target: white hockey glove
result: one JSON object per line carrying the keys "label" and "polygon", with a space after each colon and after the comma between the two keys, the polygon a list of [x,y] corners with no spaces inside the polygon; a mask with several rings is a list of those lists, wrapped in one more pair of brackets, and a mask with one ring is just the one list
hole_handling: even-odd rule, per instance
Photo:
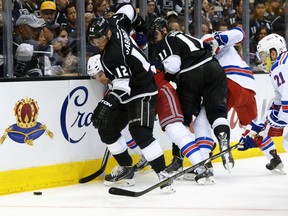
{"label": "white hockey glove", "polygon": [[203,36],[202,38],[203,42],[210,45],[211,49],[212,55],[217,55],[220,51],[220,50],[224,48],[228,41],[228,39],[227,35],[220,35],[220,33],[215,33],[214,35],[208,34]]}
{"label": "white hockey glove", "polygon": [[266,116],[265,129],[260,132],[259,135],[259,136],[263,136],[263,137],[267,136],[274,137],[282,136],[283,134],[284,129],[287,124],[286,122],[278,119],[278,115],[279,111],[277,110],[272,110],[270,114]]}

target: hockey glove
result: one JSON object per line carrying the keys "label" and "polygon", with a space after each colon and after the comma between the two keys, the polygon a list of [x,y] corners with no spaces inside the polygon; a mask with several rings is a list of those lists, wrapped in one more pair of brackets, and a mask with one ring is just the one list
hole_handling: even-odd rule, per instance
{"label": "hockey glove", "polygon": [[148,33],[148,29],[146,24],[143,18],[139,15],[138,14],[136,19],[132,24],[132,26],[136,32],[144,32],[142,33],[146,34]]}
{"label": "hockey glove", "polygon": [[147,38],[146,34],[142,33],[136,33],[136,35],[135,40],[138,46],[142,49],[144,49],[147,45]]}
{"label": "hockey glove", "polygon": [[212,55],[217,55],[223,47],[227,44],[228,40],[228,39],[227,35],[220,35],[220,33],[215,33],[214,36],[204,39],[204,47],[207,49],[208,46],[210,51],[211,49]]}
{"label": "hockey glove", "polygon": [[91,117],[91,122],[92,120],[93,126],[97,129],[101,129],[106,128],[109,121],[109,116],[111,112],[112,111],[116,109],[118,104],[119,104],[119,100],[113,95],[109,94],[110,95],[105,96],[98,104],[93,113]]}
{"label": "hockey glove", "polygon": [[238,149],[240,151],[244,151],[250,148],[254,148],[259,147],[262,142],[263,138],[264,137],[259,137],[258,133],[263,129],[263,124],[257,125],[252,122],[250,125],[252,126],[250,131],[248,128],[242,135],[239,142]]}
{"label": "hockey glove", "polygon": [[287,124],[286,122],[278,119],[278,115],[279,111],[275,109],[274,108],[268,116],[267,114],[265,125],[265,129],[260,132],[259,135],[260,136],[267,137],[265,136],[274,137],[282,136],[283,134],[284,129]]}

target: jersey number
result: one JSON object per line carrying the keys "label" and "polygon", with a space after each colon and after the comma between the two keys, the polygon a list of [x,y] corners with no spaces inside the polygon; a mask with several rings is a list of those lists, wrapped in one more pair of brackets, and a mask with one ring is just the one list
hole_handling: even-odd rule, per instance
{"label": "jersey number", "polygon": [[129,74],[126,67],[124,66],[119,66],[121,67],[117,67],[116,70],[118,77],[118,78],[125,77],[129,77]]}
{"label": "jersey number", "polygon": [[278,88],[279,87],[283,84],[285,83],[284,77],[283,76],[281,71],[278,76],[277,74],[276,76],[275,74],[274,79],[277,83]]}

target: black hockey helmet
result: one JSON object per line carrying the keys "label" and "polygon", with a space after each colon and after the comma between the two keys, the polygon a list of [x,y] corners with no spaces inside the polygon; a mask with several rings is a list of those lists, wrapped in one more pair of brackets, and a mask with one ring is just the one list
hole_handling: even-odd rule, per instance
{"label": "black hockey helmet", "polygon": [[166,27],[168,31],[169,26],[168,28],[168,21],[165,19],[161,17],[159,17],[155,19],[152,24],[152,28],[159,31],[162,31],[163,28]]}
{"label": "black hockey helmet", "polygon": [[102,36],[107,35],[107,33],[109,29],[110,24],[109,23],[107,20],[101,17],[99,17],[92,19],[89,23],[87,33],[87,37],[88,35],[89,40],[102,37]]}
{"label": "black hockey helmet", "polygon": [[149,39],[154,38],[155,36],[156,31],[162,32],[163,34],[163,28],[167,27],[166,28],[168,33],[169,31],[168,21],[165,19],[161,17],[159,17],[155,19],[150,27],[149,26],[148,35]]}

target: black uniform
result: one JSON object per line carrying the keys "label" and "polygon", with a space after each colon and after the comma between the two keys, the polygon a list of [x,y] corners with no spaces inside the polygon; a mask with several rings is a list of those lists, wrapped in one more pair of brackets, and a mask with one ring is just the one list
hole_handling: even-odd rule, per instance
{"label": "black uniform", "polygon": [[212,56],[210,50],[204,49],[203,43],[202,41],[182,32],[170,32],[160,43],[162,50],[158,53],[157,57],[161,62],[166,61],[168,57],[175,55],[180,57],[181,60],[180,71],[176,74],[177,78],[177,90],[184,116],[185,125],[190,125],[192,119],[192,115],[197,115],[202,102],[206,110],[208,119],[211,125],[217,118],[222,117],[227,118],[227,79],[222,67],[216,61],[212,60]]}
{"label": "black uniform", "polygon": [[[223,69],[218,62],[214,61],[210,50],[204,49],[204,45],[202,41],[182,32],[169,32],[166,36],[160,43],[162,49],[160,53],[158,53],[157,57],[164,65],[164,69],[170,73],[176,73],[177,79],[177,91],[181,105],[184,117],[184,124],[189,126],[192,120],[192,114],[197,116],[202,104],[205,108],[207,118],[220,145],[220,151],[228,148],[230,141],[230,127],[227,118],[227,97],[228,91],[227,82],[227,78]],[[234,165],[234,160],[230,151],[229,153],[222,156],[223,165],[227,169],[231,169]]]}
{"label": "black uniform", "polygon": [[[128,124],[131,135],[142,150],[152,143],[156,143],[153,132],[155,113],[155,109],[158,93],[153,74],[150,68],[150,64],[142,50],[138,47],[136,43],[129,35],[131,24],[130,20],[125,14],[117,14],[108,20],[110,25],[109,28],[112,33],[112,35],[105,50],[101,52],[101,61],[105,74],[112,82],[113,87],[108,97],[111,96],[114,98],[112,102],[115,108],[108,117],[106,127],[97,128],[102,141],[107,144],[112,144],[119,139],[121,130]],[[156,156],[151,156],[148,161],[157,174],[165,168],[165,164],[163,151]],[[129,166],[128,157],[119,155],[113,155],[120,166]],[[111,101],[109,98],[109,104]]]}

